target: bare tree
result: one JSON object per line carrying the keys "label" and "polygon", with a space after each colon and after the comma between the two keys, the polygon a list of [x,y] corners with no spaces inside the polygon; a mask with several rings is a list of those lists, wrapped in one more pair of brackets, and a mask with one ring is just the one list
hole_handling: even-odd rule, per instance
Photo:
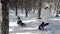
{"label": "bare tree", "polygon": [[41,0],[39,0],[38,8],[39,6],[38,14],[38,18],[41,19],[40,14],[41,16],[41,3],[42,5]]}
{"label": "bare tree", "polygon": [[1,0],[2,6],[2,18],[1,29],[2,33],[0,34],[9,34],[9,17],[8,6],[9,0]]}
{"label": "bare tree", "polygon": [[35,13],[35,2],[36,4],[35,0],[33,0],[33,10],[34,8],[33,13]]}
{"label": "bare tree", "polygon": [[56,10],[56,1],[54,2],[55,6],[54,11]]}
{"label": "bare tree", "polygon": [[28,3],[28,10],[30,14],[31,8],[31,0],[29,0]]}
{"label": "bare tree", "polygon": [[26,17],[28,17],[28,0],[25,0],[25,5]]}
{"label": "bare tree", "polygon": [[59,17],[58,13],[59,11],[59,0],[56,1],[58,1],[57,10],[56,17]]}
{"label": "bare tree", "polygon": [[18,0],[15,0],[15,7],[16,11],[15,14],[17,17],[17,4]]}

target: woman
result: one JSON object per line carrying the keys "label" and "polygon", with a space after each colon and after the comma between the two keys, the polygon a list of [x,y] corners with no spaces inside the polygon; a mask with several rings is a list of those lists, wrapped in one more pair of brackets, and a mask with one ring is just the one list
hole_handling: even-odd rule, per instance
{"label": "woman", "polygon": [[49,19],[51,16],[51,12],[48,8],[47,6],[46,8],[41,11],[41,19],[42,17],[41,21],[42,19],[42,24],[39,25],[38,29],[40,30],[44,30],[44,27],[48,25],[49,25]]}
{"label": "woman", "polygon": [[51,12],[47,6],[46,8],[44,8],[41,12],[41,16],[42,20],[41,18],[42,22],[47,23],[49,23],[49,19],[51,16]]}

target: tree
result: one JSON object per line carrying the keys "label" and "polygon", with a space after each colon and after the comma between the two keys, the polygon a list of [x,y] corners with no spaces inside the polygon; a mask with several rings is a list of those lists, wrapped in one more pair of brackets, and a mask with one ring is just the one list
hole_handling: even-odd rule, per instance
{"label": "tree", "polygon": [[22,0],[18,0],[18,4],[17,2],[19,9],[21,9],[22,14],[23,12],[23,7],[24,9],[23,5],[24,1]]}
{"label": "tree", "polygon": [[39,6],[38,14],[38,18],[41,19],[40,14],[41,16],[41,3],[42,5],[41,0],[39,0],[38,8]]}
{"label": "tree", "polygon": [[33,6],[33,10],[34,8],[33,13],[35,13],[35,5],[36,1],[35,3],[36,0],[32,0]]}
{"label": "tree", "polygon": [[28,0],[25,0],[25,5],[26,17],[28,17]]}
{"label": "tree", "polygon": [[1,31],[2,33],[0,34],[9,34],[9,17],[8,6],[9,0],[1,0],[2,6],[2,20],[1,27]]}
{"label": "tree", "polygon": [[58,13],[59,11],[59,0],[58,1],[57,10],[56,17],[59,17]]}
{"label": "tree", "polygon": [[18,0],[15,0],[15,7],[16,11],[15,14],[17,17],[17,4]]}
{"label": "tree", "polygon": [[56,0],[54,4],[55,4],[54,12],[56,9]]}

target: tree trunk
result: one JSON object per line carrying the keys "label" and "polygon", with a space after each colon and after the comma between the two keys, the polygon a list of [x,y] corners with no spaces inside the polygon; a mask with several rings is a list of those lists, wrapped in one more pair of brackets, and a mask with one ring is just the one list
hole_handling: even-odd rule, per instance
{"label": "tree trunk", "polygon": [[38,19],[41,19],[40,14],[41,16],[41,8],[39,8],[38,13]]}
{"label": "tree trunk", "polygon": [[1,29],[1,34],[9,34],[9,17],[8,6],[7,8],[9,0],[1,0],[2,6],[2,18]]}
{"label": "tree trunk", "polygon": [[26,17],[28,17],[28,0],[25,0],[25,5]]}
{"label": "tree trunk", "polygon": [[16,3],[15,7],[16,9],[15,15],[17,16],[17,0],[15,1]]}
{"label": "tree trunk", "polygon": [[30,14],[31,9],[30,8],[30,3],[31,5],[30,1],[31,0],[29,0],[28,5],[28,10]]}
{"label": "tree trunk", "polygon": [[16,6],[16,13],[15,13],[17,17],[17,4]]}
{"label": "tree trunk", "polygon": [[26,10],[26,17],[28,17],[28,10],[26,8],[25,12]]}
{"label": "tree trunk", "polygon": [[39,19],[41,19],[40,14],[41,16],[41,0],[40,0],[39,5],[38,16]]}
{"label": "tree trunk", "polygon": [[55,4],[54,13],[56,10],[56,2]]}
{"label": "tree trunk", "polygon": [[33,2],[33,10],[34,8],[33,13],[35,13],[35,0]]}
{"label": "tree trunk", "polygon": [[59,0],[58,0],[58,4],[57,9],[56,17],[59,17],[58,13],[59,11]]}

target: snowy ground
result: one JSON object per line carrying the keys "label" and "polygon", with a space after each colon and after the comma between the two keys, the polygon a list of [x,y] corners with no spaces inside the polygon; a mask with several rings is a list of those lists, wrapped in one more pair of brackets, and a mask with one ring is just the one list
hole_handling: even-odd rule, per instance
{"label": "snowy ground", "polygon": [[25,16],[25,12],[23,13],[22,14],[20,10],[18,10],[18,14],[23,22],[26,23],[27,27],[22,27],[17,25],[17,16],[15,16],[15,12],[13,10],[9,10],[11,11],[9,14],[9,22],[10,20],[9,25],[9,34],[60,34],[60,17],[56,17],[52,15],[52,17],[50,19],[50,24],[46,27],[44,28],[48,31],[42,31],[38,30],[38,26],[41,24],[41,20],[39,19],[38,18],[37,10],[36,13],[32,13],[32,10],[31,13],[27,14],[30,16],[26,18]]}

